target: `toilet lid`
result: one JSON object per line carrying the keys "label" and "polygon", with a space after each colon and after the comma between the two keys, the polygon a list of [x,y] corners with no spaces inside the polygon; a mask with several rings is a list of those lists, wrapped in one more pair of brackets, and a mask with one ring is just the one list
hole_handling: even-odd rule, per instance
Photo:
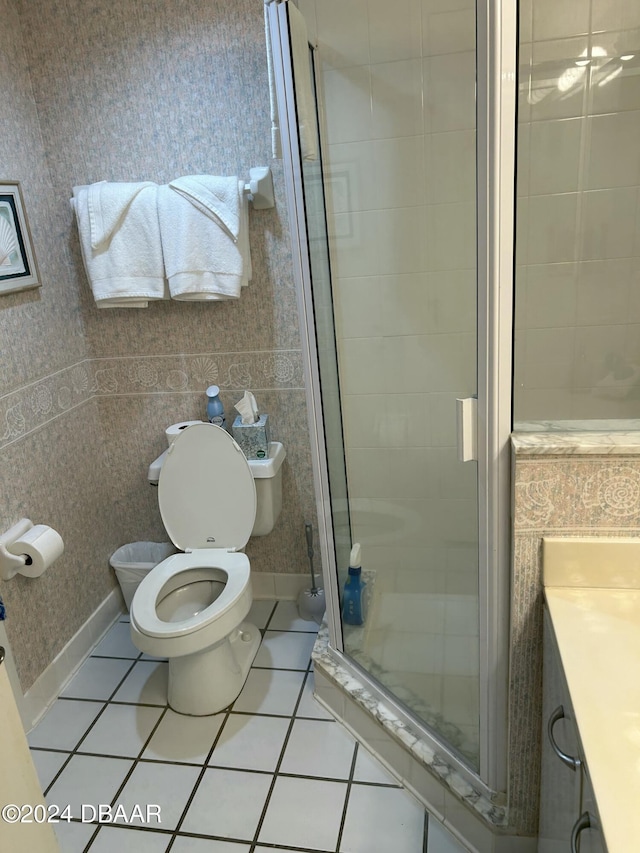
{"label": "toilet lid", "polygon": [[254,480],[250,468],[240,447],[224,429],[209,423],[192,424],[179,434],[168,450],[160,474],[158,485],[159,509],[167,532],[176,546],[183,551],[211,548],[240,549],[247,543],[253,527],[256,513],[256,493]]}

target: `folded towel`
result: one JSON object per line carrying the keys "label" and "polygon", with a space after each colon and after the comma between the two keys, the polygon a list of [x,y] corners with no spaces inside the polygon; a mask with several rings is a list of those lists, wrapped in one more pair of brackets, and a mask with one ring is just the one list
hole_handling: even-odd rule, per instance
{"label": "folded towel", "polygon": [[97,307],[147,307],[149,301],[166,298],[163,262],[157,209],[157,185],[151,182],[133,183],[117,183],[101,182],[86,186],[74,186],[72,204],[76,214],[84,264]]}
{"label": "folded towel", "polygon": [[252,273],[248,249],[248,221],[242,183],[235,177],[228,178],[204,175],[181,177],[158,189],[158,210],[166,275],[168,280],[171,297],[178,300],[216,300],[237,298]]}
{"label": "folded towel", "polygon": [[311,77],[311,69],[308,37],[305,19],[302,14],[293,3],[287,3],[288,11],[295,89],[296,110],[297,114],[301,156],[303,160],[316,160],[318,151],[317,134],[316,102]]}

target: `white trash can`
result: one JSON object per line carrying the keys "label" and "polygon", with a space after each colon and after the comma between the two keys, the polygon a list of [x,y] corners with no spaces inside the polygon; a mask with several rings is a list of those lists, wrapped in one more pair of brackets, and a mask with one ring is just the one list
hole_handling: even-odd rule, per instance
{"label": "white trash can", "polygon": [[137,587],[148,573],[161,562],[173,553],[177,553],[176,549],[172,543],[142,542],[133,542],[122,546],[114,552],[109,561],[111,566],[115,571],[127,608],[129,611]]}

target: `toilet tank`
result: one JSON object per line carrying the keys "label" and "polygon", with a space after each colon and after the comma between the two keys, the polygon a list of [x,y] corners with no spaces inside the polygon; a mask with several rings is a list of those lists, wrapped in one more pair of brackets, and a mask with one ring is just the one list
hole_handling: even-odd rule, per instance
{"label": "toilet tank", "polygon": [[282,508],[282,463],[286,455],[283,445],[279,442],[269,442],[269,457],[265,459],[247,460],[255,481],[257,504],[255,521],[251,536],[263,536],[271,532],[278,518]]}
{"label": "toilet tank", "polygon": [[[263,536],[269,534],[275,525],[282,508],[282,463],[287,455],[281,442],[269,442],[269,458],[252,460],[247,460],[254,479],[256,490],[256,517],[252,531],[251,536]],[[163,462],[166,457],[167,450],[149,465],[148,478],[150,484],[157,486]]]}

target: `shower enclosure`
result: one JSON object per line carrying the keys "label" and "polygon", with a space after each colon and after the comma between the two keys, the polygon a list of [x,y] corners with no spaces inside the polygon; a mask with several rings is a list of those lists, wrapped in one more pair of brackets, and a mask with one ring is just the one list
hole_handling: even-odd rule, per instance
{"label": "shower enclosure", "polygon": [[[493,3],[478,9],[468,0],[427,0],[331,2],[306,0],[297,11],[289,2],[271,3],[268,9],[301,310],[313,444],[331,648],[336,657],[424,732],[459,770],[494,790],[505,790],[508,559],[507,441],[510,430],[510,365],[513,137],[501,125],[514,115],[515,14]],[[361,543],[367,614],[362,625],[345,624],[340,605],[351,545]],[[309,34],[308,63],[299,61],[302,18]],[[312,131],[314,146],[298,143]]]}

